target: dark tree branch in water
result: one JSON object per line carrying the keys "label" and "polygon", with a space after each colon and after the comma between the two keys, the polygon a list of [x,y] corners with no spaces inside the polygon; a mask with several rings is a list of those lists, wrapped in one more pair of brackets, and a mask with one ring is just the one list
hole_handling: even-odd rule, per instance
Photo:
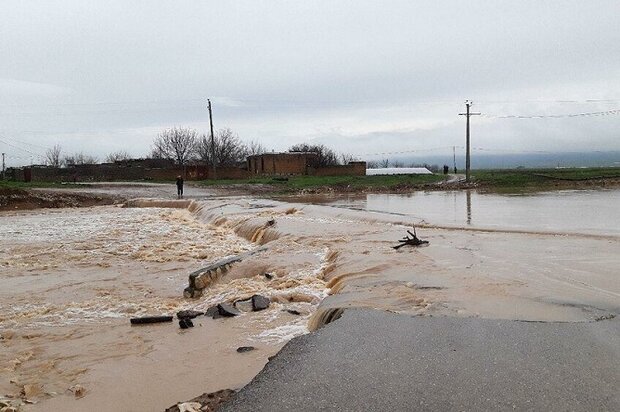
{"label": "dark tree branch in water", "polygon": [[395,246],[392,247],[397,250],[401,247],[406,246],[404,245],[417,246],[430,243],[428,241],[422,240],[418,238],[416,233],[415,232],[415,226],[413,227],[414,233],[410,232],[412,231],[407,230],[408,235],[403,238],[404,239],[399,240],[400,244]]}

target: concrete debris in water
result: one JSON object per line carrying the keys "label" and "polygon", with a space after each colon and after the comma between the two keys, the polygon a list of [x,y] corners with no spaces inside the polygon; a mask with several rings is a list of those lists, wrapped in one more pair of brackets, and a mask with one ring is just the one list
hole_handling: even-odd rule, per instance
{"label": "concrete debris in water", "polygon": [[181,329],[186,329],[192,327],[194,327],[194,325],[191,319],[189,318],[184,318],[180,320],[179,321],[179,325]]}
{"label": "concrete debris in water", "polygon": [[270,304],[270,299],[266,297],[259,295],[253,295],[251,299],[252,307],[253,311],[260,311],[268,308]]}
{"label": "concrete debris in water", "polygon": [[187,409],[190,407],[196,407],[196,403],[198,407],[197,411],[214,411],[218,409],[219,405],[229,400],[236,392],[230,389],[226,389],[211,393],[205,393],[186,402],[180,402],[173,406],[166,409],[165,412],[191,412],[191,409]]}
{"label": "concrete debris in water", "polygon": [[266,247],[260,247],[260,248],[235,256],[224,258],[213,263],[204,268],[192,272],[189,276],[189,286],[184,289],[184,298],[197,298],[203,295],[203,290],[219,279],[223,274],[227,272],[232,264],[239,262],[246,258],[262,251],[266,250]]}
{"label": "concrete debris in water", "polygon": [[145,316],[143,317],[131,318],[130,321],[131,324],[150,324],[155,323],[170,322],[173,320],[173,316]]}
{"label": "concrete debris in water", "polygon": [[249,352],[255,350],[256,348],[252,346],[244,346],[237,348],[236,352],[237,351],[239,353]]}
{"label": "concrete debris in water", "polygon": [[192,310],[182,310],[176,313],[176,315],[179,320],[184,319],[193,319],[199,316],[201,316],[205,314],[205,312]]}
{"label": "concrete debris in water", "polygon": [[241,314],[240,312],[231,305],[224,303],[222,303],[217,305],[218,312],[220,316],[227,317],[231,317],[236,316]]}
{"label": "concrete debris in water", "polygon": [[256,311],[260,311],[266,309],[270,306],[270,299],[266,297],[259,295],[253,295],[250,299],[240,300],[233,303],[235,308],[245,312]]}
{"label": "concrete debris in water", "polygon": [[218,318],[222,317],[219,312],[217,305],[215,306],[209,307],[205,313],[205,316],[210,317],[214,319],[218,319]]}

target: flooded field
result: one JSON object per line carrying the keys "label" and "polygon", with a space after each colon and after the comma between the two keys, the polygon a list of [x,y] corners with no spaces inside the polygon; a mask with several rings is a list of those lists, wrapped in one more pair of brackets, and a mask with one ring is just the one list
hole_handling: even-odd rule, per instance
{"label": "flooded field", "polygon": [[393,214],[415,219],[417,222],[442,226],[466,226],[482,228],[496,228],[535,231],[583,233],[620,236],[620,189],[600,190],[572,190],[524,194],[503,195],[492,193],[480,193],[476,191],[418,192],[404,195],[400,194],[372,194],[339,198],[326,202],[331,206],[361,210],[382,214]]}
{"label": "flooded field", "polygon": [[[131,201],[126,208],[111,206],[77,209],[46,210],[0,213],[3,236],[0,240],[0,346],[0,395],[37,403],[20,406],[25,410],[98,410],[157,410],[205,392],[244,386],[286,341],[337,318],[345,307],[367,307],[414,315],[459,316],[545,321],[591,321],[620,314],[620,224],[617,207],[620,191],[583,191],[511,196],[458,192],[438,192],[403,195],[368,195],[362,198],[294,199],[287,202],[245,197],[211,198],[177,202],[153,199]],[[255,294],[269,297],[272,305],[263,312],[248,312],[231,319],[197,318],[196,327],[182,332],[175,323],[132,328],[128,323],[131,316],[172,314],[181,309],[205,310],[214,304],[245,299]],[[263,247],[267,249],[235,264],[194,300],[182,297],[189,273],[220,259]],[[392,248],[413,224],[428,246]],[[238,346],[255,346],[257,350],[244,354],[235,352]]]}

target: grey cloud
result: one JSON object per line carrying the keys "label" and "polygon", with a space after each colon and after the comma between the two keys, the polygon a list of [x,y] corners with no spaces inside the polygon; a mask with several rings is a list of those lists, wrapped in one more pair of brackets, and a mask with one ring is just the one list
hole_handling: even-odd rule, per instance
{"label": "grey cloud", "polygon": [[[125,145],[132,152],[148,151],[143,133],[176,124],[205,128],[207,96],[213,99],[217,127],[230,126],[247,139],[258,139],[277,150],[303,139],[327,139],[329,144],[350,147],[351,151],[366,153],[376,144],[368,136],[378,133],[394,151],[404,147],[401,128],[432,136],[447,146],[462,138],[462,119],[455,117],[466,97],[477,101],[477,109],[489,112],[521,113],[536,109],[542,115],[558,110],[592,111],[620,107],[620,31],[616,30],[620,5],[615,1],[434,2],[319,1],[297,2],[265,1],[216,2],[110,1],[3,1],[0,12],[0,90],[12,92],[0,94],[0,134],[31,142],[72,144],[101,155]],[[587,150],[584,135],[598,147],[620,148],[613,136],[620,119],[587,119],[577,124],[540,122],[536,125],[483,122],[477,132],[479,138],[517,151],[527,147],[571,146]],[[533,101],[578,100],[610,98],[609,104],[529,104]],[[429,130],[420,130],[418,125],[438,118],[444,118]],[[337,126],[348,132],[328,135]],[[141,138],[126,138],[137,129]]]}

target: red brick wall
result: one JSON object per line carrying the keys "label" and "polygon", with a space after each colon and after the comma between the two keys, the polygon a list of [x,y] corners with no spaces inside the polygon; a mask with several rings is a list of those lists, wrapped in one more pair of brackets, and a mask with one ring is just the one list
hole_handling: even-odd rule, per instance
{"label": "red brick wall", "polygon": [[[99,164],[97,165],[83,165],[65,168],[37,167],[21,169],[15,169],[13,176],[15,180],[23,181],[25,177],[24,171],[29,169],[32,181],[66,181],[70,182],[132,180],[175,180],[180,174],[186,180],[202,180],[211,178],[212,170],[210,166],[200,165],[186,166],[185,169],[178,167],[150,168],[109,164]],[[245,179],[251,176],[247,170],[236,167],[222,167],[217,169],[217,179]]]}
{"label": "red brick wall", "polygon": [[[248,170],[237,167],[221,167],[216,169],[216,179],[246,179],[251,177],[252,175]],[[205,178],[211,179],[213,175],[212,167],[208,167],[207,173]]]}

